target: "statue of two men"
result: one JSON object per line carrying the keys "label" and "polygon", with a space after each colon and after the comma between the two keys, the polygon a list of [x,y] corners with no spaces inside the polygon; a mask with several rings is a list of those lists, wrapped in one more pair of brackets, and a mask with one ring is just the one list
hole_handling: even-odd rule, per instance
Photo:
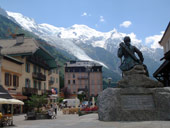
{"label": "statue of two men", "polygon": [[[125,36],[127,37],[124,37],[124,42],[120,43],[120,46],[118,50],[118,57],[121,58],[121,61],[123,56],[124,58],[123,62],[121,62],[120,69],[123,71],[128,71],[134,67],[136,65],[143,65],[146,71],[146,74],[149,75],[148,72],[146,65],[143,64],[144,59],[141,51],[136,47],[132,45],[131,46],[131,42],[130,44],[131,40],[129,36]],[[135,52],[138,56],[138,59],[135,55]]]}

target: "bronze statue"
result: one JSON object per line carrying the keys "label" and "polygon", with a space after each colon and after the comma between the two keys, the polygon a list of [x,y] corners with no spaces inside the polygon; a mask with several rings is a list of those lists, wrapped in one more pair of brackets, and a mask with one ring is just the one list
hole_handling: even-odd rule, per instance
{"label": "bronze statue", "polygon": [[[130,44],[131,40],[129,36],[125,36],[127,37],[124,37],[124,42],[122,42],[121,41],[120,46],[118,50],[118,57],[121,58],[121,61],[123,56],[124,58],[123,62],[121,62],[120,69],[123,71],[127,71],[131,69],[136,65],[143,65],[147,73],[146,75],[148,76],[149,75],[148,72],[146,65],[143,64],[144,59],[142,53],[139,49],[134,46]],[[135,55],[136,52],[137,54],[139,58],[139,60]]]}

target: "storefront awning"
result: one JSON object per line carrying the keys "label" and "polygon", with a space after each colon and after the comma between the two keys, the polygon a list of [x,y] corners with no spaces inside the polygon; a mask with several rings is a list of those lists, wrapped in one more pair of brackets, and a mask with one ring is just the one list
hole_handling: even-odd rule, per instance
{"label": "storefront awning", "polygon": [[28,99],[28,97],[20,94],[11,94],[12,97],[19,100],[24,100]]}

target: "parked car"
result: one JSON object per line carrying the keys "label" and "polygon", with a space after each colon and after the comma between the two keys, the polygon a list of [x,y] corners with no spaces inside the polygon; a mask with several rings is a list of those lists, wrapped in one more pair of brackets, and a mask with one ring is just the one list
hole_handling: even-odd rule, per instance
{"label": "parked car", "polygon": [[78,99],[65,99],[63,100],[61,105],[63,106],[61,107],[76,107],[76,105],[79,106],[80,104],[80,100]]}

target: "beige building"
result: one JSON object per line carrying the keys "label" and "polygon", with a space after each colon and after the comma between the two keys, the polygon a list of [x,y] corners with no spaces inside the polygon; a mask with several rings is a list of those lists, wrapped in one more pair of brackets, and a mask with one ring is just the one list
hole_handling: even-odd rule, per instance
{"label": "beige building", "polygon": [[[9,92],[14,94],[19,99],[26,98],[23,96],[30,96],[33,94],[43,95],[44,93],[49,94],[51,94],[51,88],[57,88],[58,91],[59,89],[59,83],[51,87],[49,84],[50,75],[47,73],[52,69],[57,69],[57,64],[54,57],[50,55],[51,54],[47,51],[41,46],[38,43],[35,39],[31,38],[24,38],[24,34],[18,34],[16,38],[17,39],[0,40],[0,45],[2,48],[1,53],[5,56],[3,57],[8,57],[8,61],[7,59],[3,59],[2,62],[2,70],[1,83]],[[54,74],[55,78],[59,79],[59,75],[58,74]],[[9,62],[9,58],[11,58],[11,62]]]}
{"label": "beige building", "polygon": [[88,61],[70,61],[65,64],[65,87],[69,87],[68,88],[72,94],[76,94],[80,91],[88,92],[89,89],[90,91],[90,96],[94,95],[95,96],[99,94],[103,89],[102,74],[102,66],[96,63]]}
{"label": "beige building", "polygon": [[60,90],[59,85],[60,81],[59,80],[59,68],[54,68],[56,69],[52,69],[48,71],[48,81],[49,89],[56,88],[57,88],[57,92],[59,92],[59,88]]}

